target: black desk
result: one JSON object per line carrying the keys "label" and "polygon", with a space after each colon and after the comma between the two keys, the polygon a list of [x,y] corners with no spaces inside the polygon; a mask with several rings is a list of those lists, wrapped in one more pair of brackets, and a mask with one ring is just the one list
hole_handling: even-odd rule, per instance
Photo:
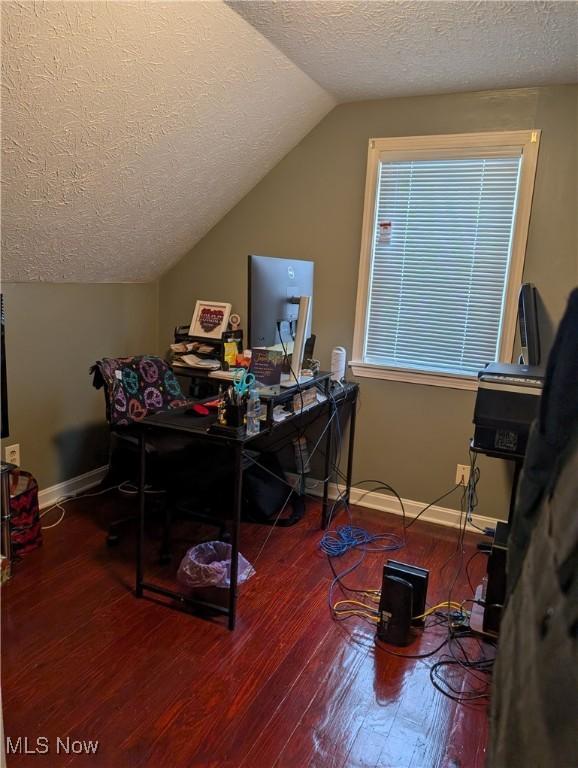
{"label": "black desk", "polygon": [[[330,451],[334,418],[339,418],[339,410],[350,406],[350,424],[345,499],[349,500],[355,432],[355,417],[358,387],[355,383],[333,389],[325,402],[317,404],[278,423],[268,423],[259,434],[252,437],[221,434],[209,431],[217,417],[197,417],[186,414],[184,409],[163,412],[147,417],[138,423],[140,463],[139,486],[139,530],[137,540],[136,569],[136,597],[142,597],[145,591],[165,596],[186,604],[209,607],[228,616],[229,629],[234,629],[236,616],[239,539],[241,517],[243,472],[252,463],[245,453],[246,448],[257,450],[271,436],[282,441],[284,437],[291,439],[296,428],[301,429],[321,418],[325,419],[324,429],[325,439],[325,465],[321,523],[322,528],[327,527],[329,512],[329,493]],[[181,433],[184,438],[197,438],[208,446],[212,444],[227,448],[230,453],[234,479],[232,509],[230,514],[232,555],[229,595],[227,607],[210,604],[204,601],[187,597],[180,593],[144,580],[143,565],[146,457],[145,444],[147,435],[155,431],[167,431]],[[285,400],[299,393],[295,387],[284,390],[279,396]],[[320,377],[317,383],[325,385],[328,377]],[[315,386],[315,381],[308,386]]]}

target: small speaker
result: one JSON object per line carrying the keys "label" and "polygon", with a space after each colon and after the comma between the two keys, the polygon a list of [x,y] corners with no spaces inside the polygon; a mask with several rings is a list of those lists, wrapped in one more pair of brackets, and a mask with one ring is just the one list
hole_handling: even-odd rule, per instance
{"label": "small speaker", "polygon": [[332,350],[331,359],[331,381],[342,381],[345,377],[346,355],[346,351],[344,347],[337,346]]}
{"label": "small speaker", "polygon": [[379,607],[379,619],[377,629],[377,636],[382,641],[396,645],[407,645],[410,640],[410,630],[413,613],[413,586],[409,581],[392,575],[383,575],[382,588]]}

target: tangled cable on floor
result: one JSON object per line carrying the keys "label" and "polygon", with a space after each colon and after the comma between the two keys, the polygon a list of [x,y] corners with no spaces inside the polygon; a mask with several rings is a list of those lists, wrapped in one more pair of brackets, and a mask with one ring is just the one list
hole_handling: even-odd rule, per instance
{"label": "tangled cable on floor", "polygon": [[[319,544],[321,550],[330,557],[338,557],[357,547],[363,547],[365,551],[393,551],[398,549],[404,544],[398,535],[388,533],[372,534],[360,526],[348,525],[341,525],[334,530],[326,531],[322,537]],[[382,540],[388,542],[374,547],[367,547],[369,545]]]}

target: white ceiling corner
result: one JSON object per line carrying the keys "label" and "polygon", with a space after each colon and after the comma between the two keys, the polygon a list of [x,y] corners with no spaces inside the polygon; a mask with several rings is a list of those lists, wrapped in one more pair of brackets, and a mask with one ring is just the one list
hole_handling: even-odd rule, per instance
{"label": "white ceiling corner", "polygon": [[335,100],[249,24],[222,2],[140,3],[102,2],[11,2],[2,2],[2,184],[2,277],[4,281],[134,282],[154,280],[177,261],[334,106]]}
{"label": "white ceiling corner", "polygon": [[334,94],[339,101],[543,85],[555,83],[574,83],[578,81],[578,2],[559,0],[377,0],[349,1],[228,0],[228,4],[272,42],[326,90]]}

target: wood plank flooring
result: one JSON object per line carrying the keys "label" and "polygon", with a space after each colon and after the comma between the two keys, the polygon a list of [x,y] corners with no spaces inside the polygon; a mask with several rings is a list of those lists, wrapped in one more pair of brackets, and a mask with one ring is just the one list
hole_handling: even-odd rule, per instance
{"label": "wood plank flooring", "polygon": [[[374,645],[372,627],[357,618],[337,624],[330,617],[327,601],[330,569],[319,549],[319,508],[313,501],[304,520],[292,528],[274,530],[259,559],[254,561],[270,528],[243,524],[241,551],[256,566],[257,574],[241,588],[237,629],[230,634],[223,618],[205,619],[163,606],[158,600],[133,597],[134,530],[113,550],[105,546],[105,524],[132,503],[114,493],[69,504],[62,524],[44,532],[44,546],[17,565],[14,578],[2,590],[2,676],[5,733],[14,745],[19,736],[28,737],[28,750],[36,749],[38,736],[48,738],[49,754],[8,754],[8,768],[23,766],[102,766],[106,768],[192,768],[435,768],[480,768],[484,765],[487,730],[486,707],[458,705],[435,690],[429,680],[430,659],[414,660],[395,658]],[[394,557],[431,569],[428,602],[446,599],[456,566],[456,531],[418,521],[408,532],[407,546]],[[383,554],[368,554],[349,584],[379,588]],[[400,518],[357,508],[354,519],[373,531],[400,532]],[[57,753],[57,740],[98,740],[96,754]],[[403,652],[418,653],[435,647],[444,636],[442,627],[427,631]],[[462,568],[452,596],[461,599],[472,596]],[[479,583],[486,564],[482,555],[471,562],[472,582]],[[466,535],[465,559],[475,552],[477,537]],[[343,557],[344,567],[358,557],[354,554]],[[155,559],[151,541],[150,567],[154,569]],[[187,533],[194,538],[195,528],[187,523]],[[188,541],[174,557],[176,565]],[[57,509],[45,522],[58,518]]]}

